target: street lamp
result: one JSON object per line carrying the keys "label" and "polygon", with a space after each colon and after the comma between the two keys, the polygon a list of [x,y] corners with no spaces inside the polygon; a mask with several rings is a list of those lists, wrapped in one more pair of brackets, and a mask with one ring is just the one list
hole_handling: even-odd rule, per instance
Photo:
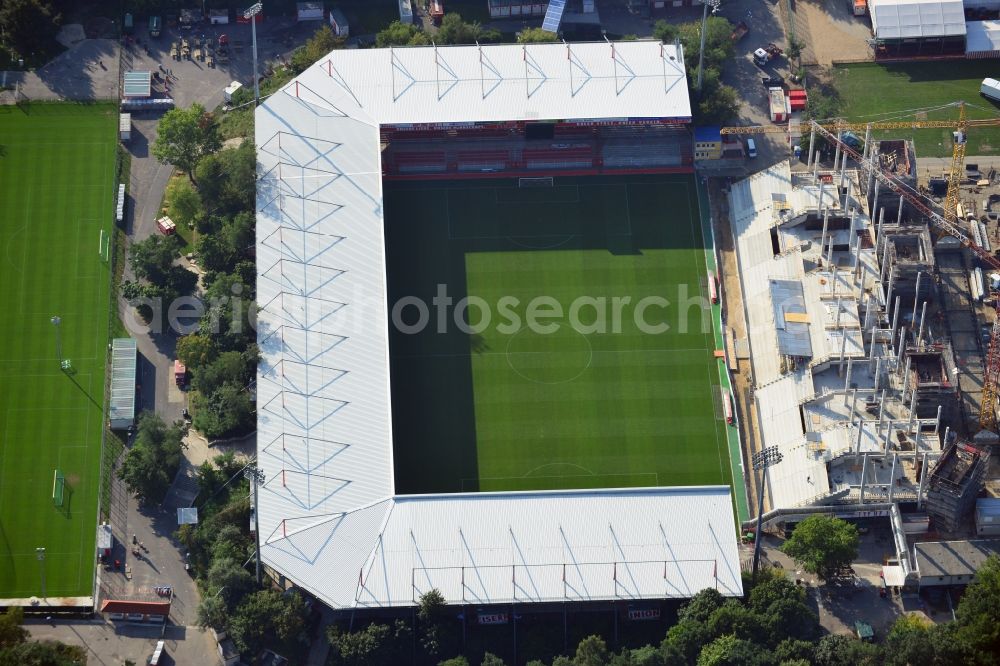
{"label": "street lamp", "polygon": [[59,316],[52,316],[50,320],[55,329],[56,341],[56,347],[57,359],[60,364],[60,368],[62,365],[62,353],[60,329],[61,319]]}
{"label": "street lamp", "polygon": [[257,58],[256,21],[255,17],[262,11],[262,2],[257,2],[245,10],[243,14],[244,18],[249,19],[251,23],[252,31],[252,45],[255,107],[259,105],[259,100],[260,96],[259,89]]}
{"label": "street lamp", "polygon": [[783,457],[777,446],[768,446],[752,456],[752,465],[754,470],[761,472],[758,482],[758,498],[757,505],[758,515],[755,536],[752,572],[753,579],[756,580],[760,554],[761,531],[762,525],[764,492],[765,486],[765,470],[770,467],[781,462]]}
{"label": "street lamp", "polygon": [[46,550],[43,546],[36,548],[36,557],[40,563],[41,577],[41,584],[42,598],[47,600],[45,569],[45,554]]}
{"label": "street lamp", "polygon": [[250,465],[244,471],[244,477],[253,482],[254,506],[254,522],[256,557],[256,579],[258,587],[262,587],[262,578],[260,548],[259,511],[259,504],[258,500],[259,492],[259,486],[263,484],[265,480],[264,472],[254,465]]}

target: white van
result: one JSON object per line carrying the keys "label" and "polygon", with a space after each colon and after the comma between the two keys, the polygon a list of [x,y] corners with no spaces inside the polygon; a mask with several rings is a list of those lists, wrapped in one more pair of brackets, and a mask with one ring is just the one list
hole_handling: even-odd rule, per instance
{"label": "white van", "polygon": [[161,660],[162,655],[164,651],[164,641],[161,640],[157,642],[153,653],[150,658],[148,662],[149,666],[158,666]]}
{"label": "white van", "polygon": [[752,159],[758,156],[756,147],[754,139],[748,138],[746,143],[747,151],[747,156]]}

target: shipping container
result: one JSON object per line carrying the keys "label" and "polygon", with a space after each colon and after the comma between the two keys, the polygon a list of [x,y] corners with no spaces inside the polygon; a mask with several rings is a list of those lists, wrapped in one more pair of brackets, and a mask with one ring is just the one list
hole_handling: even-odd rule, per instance
{"label": "shipping container", "polygon": [[856,16],[865,16],[867,12],[867,0],[852,0],[853,4],[853,14]]}
{"label": "shipping container", "polygon": [[783,89],[779,88],[769,88],[768,93],[770,112],[770,117],[773,122],[784,122],[788,120],[788,105]]}
{"label": "shipping container", "polygon": [[169,217],[165,216],[157,220],[157,228],[163,235],[173,235],[176,231],[176,225]]}
{"label": "shipping container", "polygon": [[183,386],[186,382],[186,367],[179,359],[174,361],[174,374],[176,386]]}
{"label": "shipping container", "polygon": [[992,78],[987,78],[982,81],[980,91],[981,95],[993,101],[1000,102],[1000,81]]}

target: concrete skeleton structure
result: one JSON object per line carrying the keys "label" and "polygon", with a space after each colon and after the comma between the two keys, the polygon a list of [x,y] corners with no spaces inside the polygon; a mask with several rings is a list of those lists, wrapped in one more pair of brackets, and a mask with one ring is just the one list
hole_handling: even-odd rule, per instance
{"label": "concrete skeleton structure", "polygon": [[334,609],[413,606],[424,591],[437,587],[450,605],[655,599],[690,596],[709,586],[731,597],[742,593],[730,488],[720,487],[397,496],[394,487],[380,133],[380,126],[517,121],[690,122],[690,109],[681,50],[658,42],[588,44],[504,45],[334,51],[267,99],[256,111],[258,166],[256,241],[259,363],[257,381],[257,465],[265,477],[258,490],[261,558],[266,566],[297,583]]}
{"label": "concrete skeleton structure", "polygon": [[[940,409],[926,416],[918,406],[922,377],[915,364],[934,364],[924,357],[938,358],[938,380],[944,375],[936,333],[925,319],[925,304],[932,291],[925,286],[901,294],[882,260],[894,248],[884,227],[887,210],[880,208],[874,224],[869,213],[862,173],[847,171],[837,153],[838,170],[792,174],[788,163],[780,163],[732,185],[728,197],[744,302],[771,307],[746,307],[753,387],[762,445],[779,447],[784,462],[767,470],[765,480],[773,509],[829,504],[884,503],[907,499],[920,501],[924,493],[916,470],[927,468],[940,454],[942,435]],[[907,327],[900,318],[900,309],[910,321]]]}

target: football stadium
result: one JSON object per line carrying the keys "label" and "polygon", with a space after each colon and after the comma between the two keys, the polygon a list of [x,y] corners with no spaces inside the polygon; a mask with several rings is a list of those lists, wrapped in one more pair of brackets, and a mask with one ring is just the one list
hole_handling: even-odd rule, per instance
{"label": "football stadium", "polygon": [[721,349],[711,227],[692,167],[689,100],[682,53],[678,46],[640,42],[426,47],[334,51],[262,103],[256,112],[258,319],[258,464],[266,479],[257,491],[262,562],[339,611],[413,606],[426,591],[438,589],[450,605],[496,605],[681,599],[711,587],[728,596],[742,595],[736,513],[745,495],[727,383],[716,351]]}
{"label": "football stadium", "polygon": [[111,231],[115,196],[116,132],[117,112],[114,105],[34,104],[22,107],[0,106],[0,261],[0,303],[9,318],[0,332],[0,456],[0,526],[0,598],[22,606],[31,598],[62,606],[89,606],[93,595],[104,396],[110,301],[110,271],[99,255],[100,240]]}

